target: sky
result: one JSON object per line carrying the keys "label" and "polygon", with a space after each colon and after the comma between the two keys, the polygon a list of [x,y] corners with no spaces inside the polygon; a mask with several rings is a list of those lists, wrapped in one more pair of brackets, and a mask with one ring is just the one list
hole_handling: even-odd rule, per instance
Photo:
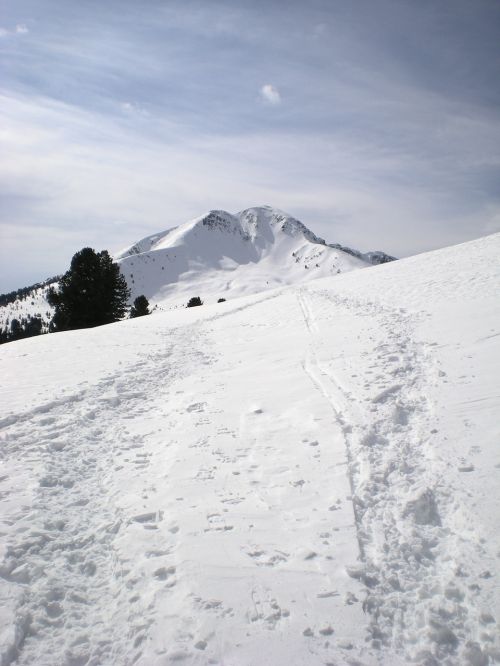
{"label": "sky", "polygon": [[215,208],[235,212],[252,206],[271,205],[290,213],[327,241],[342,243],[363,251],[383,250],[400,258],[500,231],[500,3],[496,0],[244,0],[3,0],[0,18],[0,292],[6,292],[66,271],[73,253],[86,246],[115,252],[143,237],[177,225]]}

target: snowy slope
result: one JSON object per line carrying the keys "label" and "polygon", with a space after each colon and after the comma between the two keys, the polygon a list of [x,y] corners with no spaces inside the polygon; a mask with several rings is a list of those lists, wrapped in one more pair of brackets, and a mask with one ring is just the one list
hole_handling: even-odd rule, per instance
{"label": "snowy slope", "polygon": [[53,315],[53,308],[47,303],[47,296],[50,286],[55,283],[55,280],[50,280],[45,283],[31,287],[28,287],[26,292],[17,296],[13,295],[6,304],[0,304],[0,331],[6,331],[10,330],[10,324],[14,318],[21,322],[32,317],[41,317],[43,332],[48,332],[51,319]]}
{"label": "snowy slope", "polygon": [[500,548],[498,531],[500,448],[498,376],[500,369],[499,235],[375,268],[279,289],[217,305],[163,313],[95,329],[43,336],[9,344],[0,349],[2,410],[0,600],[1,664],[238,665],[310,665],[491,664],[500,661],[498,567]]}
{"label": "snowy slope", "polygon": [[[326,244],[299,221],[282,211],[268,206],[251,208],[234,215],[224,211],[214,211],[167,231],[147,237],[114,255],[131,290],[131,304],[138,295],[146,295],[152,304],[163,310],[185,306],[191,296],[201,296],[205,303],[214,303],[220,298],[230,299],[263,291],[280,285],[302,283],[318,277],[323,277],[394,260],[394,258],[382,252],[363,253],[337,244]],[[42,317],[44,333],[48,328],[54,311],[46,299],[50,279],[40,288],[35,288],[5,306],[0,305],[0,331],[7,330],[13,318],[20,319],[32,316]]]}
{"label": "snowy slope", "polygon": [[205,302],[215,302],[221,297],[229,299],[262,291],[279,285],[302,283],[314,279],[368,266],[370,262],[361,255],[327,245],[300,222],[282,211],[269,207],[255,207],[233,215],[225,211],[214,211],[163,233],[148,237],[115,255],[132,291],[132,298],[143,293],[154,304],[183,306],[191,296],[201,296]]}

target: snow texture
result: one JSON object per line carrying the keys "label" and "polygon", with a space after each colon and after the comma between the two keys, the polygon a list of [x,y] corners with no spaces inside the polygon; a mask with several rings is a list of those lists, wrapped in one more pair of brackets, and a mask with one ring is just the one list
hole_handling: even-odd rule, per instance
{"label": "snow texture", "polygon": [[[499,484],[500,238],[500,233],[474,242],[369,269],[280,288],[218,304],[167,312],[94,329],[42,336],[5,345],[0,350],[1,371],[0,664],[87,666],[99,664],[285,666],[363,665],[484,666],[500,661],[498,571],[500,540],[498,534]],[[253,232],[249,213],[245,234]]]}

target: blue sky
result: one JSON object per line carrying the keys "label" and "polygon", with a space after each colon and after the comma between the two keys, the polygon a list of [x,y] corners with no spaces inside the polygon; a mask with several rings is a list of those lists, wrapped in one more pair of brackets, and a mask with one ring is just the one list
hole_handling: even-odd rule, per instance
{"label": "blue sky", "polygon": [[269,204],[288,211],[330,242],[341,242],[364,251],[378,249],[404,256],[500,231],[500,8],[498,0],[361,0],[255,1],[4,0],[0,21],[0,208],[1,214],[0,291],[4,292],[66,270],[72,255],[84,245],[114,252],[146,235],[174,226],[215,207],[235,212],[249,206]]}

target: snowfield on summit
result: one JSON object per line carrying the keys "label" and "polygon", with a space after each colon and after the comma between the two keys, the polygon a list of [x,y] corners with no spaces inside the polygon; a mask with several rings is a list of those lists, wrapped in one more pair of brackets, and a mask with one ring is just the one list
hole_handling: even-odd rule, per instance
{"label": "snowfield on summit", "polygon": [[[302,226],[277,219],[275,209],[252,209],[236,216],[214,213],[133,246],[116,257],[129,284],[159,307],[153,314],[100,327],[39,336],[0,347],[0,495],[0,665],[55,666],[139,665],[310,666],[486,665],[500,663],[499,618],[500,393],[500,234],[374,267],[365,255],[326,244]],[[179,307],[191,296],[202,296],[203,307]]]}

